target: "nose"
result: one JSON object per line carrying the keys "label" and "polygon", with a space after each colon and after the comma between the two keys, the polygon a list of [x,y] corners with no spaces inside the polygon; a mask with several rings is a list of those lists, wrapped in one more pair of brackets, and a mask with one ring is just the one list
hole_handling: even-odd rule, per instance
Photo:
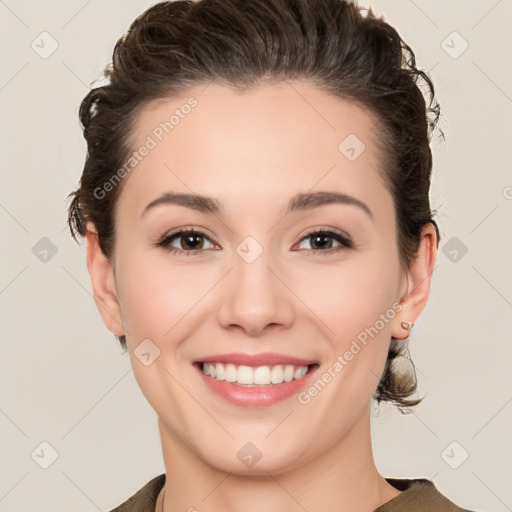
{"label": "nose", "polygon": [[222,302],[218,310],[218,321],[224,328],[233,330],[239,328],[243,329],[246,333],[252,336],[260,335],[265,329],[278,327],[287,328],[295,321],[295,310],[293,302],[293,295],[287,287],[285,276],[281,276],[280,267],[275,261],[271,261],[264,250],[261,255],[254,261],[249,263],[237,254],[234,255],[234,267],[228,276],[222,296]]}

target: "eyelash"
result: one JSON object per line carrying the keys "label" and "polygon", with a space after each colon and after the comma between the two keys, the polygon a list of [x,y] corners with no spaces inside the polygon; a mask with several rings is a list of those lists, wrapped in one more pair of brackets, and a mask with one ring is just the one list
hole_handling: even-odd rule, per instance
{"label": "eyelash", "polygon": [[[326,250],[304,249],[308,252],[315,256],[325,254],[332,254],[344,250],[353,248],[353,242],[348,236],[340,232],[325,228],[313,229],[301,238],[299,243],[315,235],[322,235],[335,240],[340,243],[340,246]],[[170,254],[183,254],[187,256],[193,256],[206,250],[193,250],[187,251],[170,246],[170,243],[175,239],[187,234],[195,234],[207,239],[213,244],[209,236],[201,230],[194,228],[184,228],[165,235],[154,245],[157,247],[165,248]]]}

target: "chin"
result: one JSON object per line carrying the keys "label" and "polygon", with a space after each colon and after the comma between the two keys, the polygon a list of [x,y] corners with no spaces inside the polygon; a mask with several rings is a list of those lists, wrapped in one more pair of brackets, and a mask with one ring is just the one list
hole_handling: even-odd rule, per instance
{"label": "chin", "polygon": [[297,460],[297,450],[292,448],[295,443],[280,443],[280,450],[274,444],[267,441],[265,446],[262,446],[263,442],[259,444],[251,441],[239,442],[231,440],[228,444],[224,443],[214,450],[208,449],[202,453],[202,458],[207,464],[221,471],[242,476],[268,476],[268,473],[275,474],[285,473],[303,464],[304,461]]}

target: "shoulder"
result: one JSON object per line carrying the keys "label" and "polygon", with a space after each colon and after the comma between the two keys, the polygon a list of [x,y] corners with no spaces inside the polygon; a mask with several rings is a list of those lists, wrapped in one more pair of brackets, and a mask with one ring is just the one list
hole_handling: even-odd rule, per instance
{"label": "shoulder", "polygon": [[161,474],[148,482],[132,496],[127,500],[109,512],[154,512],[158,495],[165,483],[165,474]]}
{"label": "shoulder", "polygon": [[374,512],[472,512],[476,512],[461,508],[439,492],[432,481],[425,479],[400,479],[386,478],[386,481],[394,487],[403,492],[375,510]]}
{"label": "shoulder", "polygon": [[[397,496],[378,508],[373,512],[478,512],[461,508],[439,492],[431,481],[424,479],[398,479],[386,478],[387,482],[402,492]],[[110,512],[154,512],[158,495],[165,483],[165,474],[161,474],[148,482],[131,497]]]}

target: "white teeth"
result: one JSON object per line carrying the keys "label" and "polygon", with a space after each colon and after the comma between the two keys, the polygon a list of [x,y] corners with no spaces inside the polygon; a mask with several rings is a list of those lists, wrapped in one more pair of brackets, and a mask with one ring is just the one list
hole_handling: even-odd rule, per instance
{"label": "white teeth", "polygon": [[305,376],[308,371],[308,366],[281,365],[252,367],[243,365],[237,366],[233,364],[213,363],[202,363],[203,374],[219,380],[223,380],[245,386],[267,386],[299,379]]}
{"label": "white teeth", "polygon": [[234,364],[226,364],[224,368],[224,377],[227,382],[235,382],[237,379],[237,370]]}
{"label": "white teeth", "polygon": [[242,365],[238,367],[237,380],[238,384],[253,384],[253,370],[251,367]]}
{"label": "white teeth", "polygon": [[270,379],[271,373],[269,366],[263,366],[254,368],[253,373],[253,383],[259,385],[265,385],[270,383]]}
{"label": "white teeth", "polygon": [[293,380],[294,376],[294,366],[292,365],[286,365],[283,374],[283,380],[286,382],[290,382]]}
{"label": "white teeth", "polygon": [[279,366],[274,366],[271,370],[271,375],[270,379],[273,384],[277,384],[282,383],[284,379],[282,366],[278,365]]}
{"label": "white teeth", "polygon": [[219,363],[218,362],[215,366],[216,370],[216,379],[219,380],[224,380],[224,367]]}

